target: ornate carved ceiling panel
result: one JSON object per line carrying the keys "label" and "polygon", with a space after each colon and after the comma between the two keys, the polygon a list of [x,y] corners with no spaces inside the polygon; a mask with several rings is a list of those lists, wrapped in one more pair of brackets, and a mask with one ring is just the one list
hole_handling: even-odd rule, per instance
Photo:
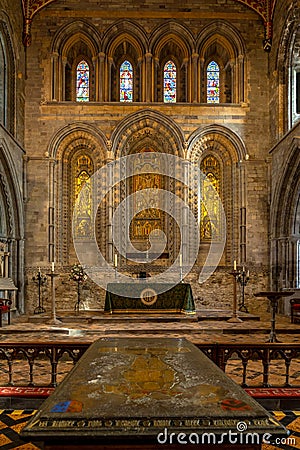
{"label": "ornate carved ceiling panel", "polygon": [[[264,47],[267,52],[271,49],[272,29],[272,17],[275,4],[277,0],[235,0],[247,6],[253,10],[260,15],[264,22],[265,30],[265,36]],[[23,42],[24,46],[29,46],[31,42],[31,25],[34,15],[43,8],[57,0],[21,0],[23,9],[24,21],[23,38]]]}

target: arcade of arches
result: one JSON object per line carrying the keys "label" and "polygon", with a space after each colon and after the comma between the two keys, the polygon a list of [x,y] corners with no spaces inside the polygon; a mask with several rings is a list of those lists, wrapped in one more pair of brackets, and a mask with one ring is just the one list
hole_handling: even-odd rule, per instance
{"label": "arcade of arches", "polygon": [[[262,306],[252,293],[269,289],[300,289],[300,51],[300,6],[298,0],[268,0],[261,2],[242,0],[191,0],[187,3],[175,0],[167,2],[130,0],[125,2],[86,0],[78,2],[65,0],[21,1],[0,0],[0,250],[2,276],[10,277],[17,288],[16,307],[19,312],[31,313],[36,305],[36,286],[32,279],[39,267],[46,274],[54,260],[57,273],[57,301],[59,308],[72,309],[75,287],[69,280],[70,269],[77,261],[72,234],[72,215],[81,187],[92,186],[92,174],[107,165],[113,170],[115,162],[123,156],[134,154],[141,155],[160,154],[174,155],[200,169],[210,184],[198,179],[185,197],[199,225],[200,240],[198,257],[186,280],[191,283],[197,307],[229,309],[232,297],[230,272],[234,261],[251,272],[245,299],[251,312],[258,312]],[[159,174],[160,168],[152,168],[151,174],[138,174],[116,187],[97,213],[95,228],[98,245],[107,261],[113,265],[115,250],[111,232],[111,217],[124,196],[144,188],[177,189],[173,181]],[[151,275],[163,272],[177,258],[180,245],[180,233],[168,215],[158,205],[142,209],[130,224],[130,236],[137,250],[145,250],[150,232],[161,228],[168,237],[164,257],[148,263],[146,270]],[[225,234],[225,246],[217,268],[207,281],[199,284],[198,277],[210,246],[220,239]],[[103,308],[104,292],[89,279],[83,286],[82,298],[86,308]],[[210,185],[214,187],[222,202],[226,219],[226,229],[219,228],[220,210],[213,204],[213,215],[208,215],[199,198],[211,198]],[[88,198],[74,232],[83,239],[90,235],[92,226],[92,206]],[[118,254],[118,271],[136,274],[142,266]],[[46,289],[44,293],[46,301],[51,295]]]}

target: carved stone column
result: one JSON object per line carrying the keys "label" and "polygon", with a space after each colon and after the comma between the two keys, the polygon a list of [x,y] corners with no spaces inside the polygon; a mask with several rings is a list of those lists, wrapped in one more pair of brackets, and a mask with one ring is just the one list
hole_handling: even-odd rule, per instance
{"label": "carved stone column", "polygon": [[104,99],[105,79],[105,53],[101,52],[98,56],[98,66],[99,70],[98,74],[96,71],[96,76],[98,80],[98,101],[103,103]]}
{"label": "carved stone column", "polygon": [[146,65],[145,78],[145,88],[146,94],[145,101],[148,103],[152,101],[152,54],[150,53],[146,53],[145,56]]}
{"label": "carved stone column", "polygon": [[192,96],[192,102],[195,103],[199,101],[199,93],[198,95],[199,89],[199,85],[198,68],[198,64],[199,54],[195,53],[193,53],[192,56],[192,78],[191,82],[192,88],[192,93],[191,98]]}

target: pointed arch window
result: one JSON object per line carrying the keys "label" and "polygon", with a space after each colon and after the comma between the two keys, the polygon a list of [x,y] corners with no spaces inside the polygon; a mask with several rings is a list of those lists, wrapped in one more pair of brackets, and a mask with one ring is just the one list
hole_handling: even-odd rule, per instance
{"label": "pointed arch window", "polygon": [[121,64],[120,69],[120,102],[132,102],[133,100],[133,68],[131,63],[127,60],[126,60]]}
{"label": "pointed arch window", "polygon": [[218,160],[212,155],[208,155],[202,160],[200,167],[201,171],[205,176],[202,182],[201,189],[201,204],[200,211],[201,209],[200,226],[200,236],[202,241],[218,240],[221,236],[221,220],[220,197],[219,199],[221,183],[221,169]]}
{"label": "pointed arch window", "polygon": [[219,103],[220,101],[220,70],[219,65],[214,61],[212,61],[208,64],[207,69],[207,103]]}
{"label": "pointed arch window", "polygon": [[[74,229],[76,238],[85,238],[91,236],[92,217],[91,182],[91,176],[93,172],[93,164],[89,156],[85,154],[81,154],[77,159],[73,169],[74,177],[74,190],[75,222],[75,227]],[[84,187],[84,191],[79,195]],[[80,201],[77,202],[78,196]]]}
{"label": "pointed arch window", "polygon": [[176,101],[176,85],[177,79],[176,66],[174,62],[170,60],[165,64],[163,73],[164,81],[164,85],[163,98],[165,103],[175,103]]}
{"label": "pointed arch window", "polygon": [[84,60],[81,60],[77,66],[76,73],[76,101],[80,102],[84,102],[89,101],[90,97],[90,71],[88,63]]}

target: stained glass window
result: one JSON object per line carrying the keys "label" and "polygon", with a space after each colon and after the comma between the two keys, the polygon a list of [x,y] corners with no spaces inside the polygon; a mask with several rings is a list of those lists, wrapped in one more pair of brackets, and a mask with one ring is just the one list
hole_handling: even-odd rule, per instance
{"label": "stained glass window", "polygon": [[215,240],[221,237],[221,215],[220,196],[219,198],[221,181],[220,164],[213,155],[208,155],[202,162],[200,168],[205,177],[202,182],[201,191],[201,218],[200,235],[202,240]]}
{"label": "stained glass window", "polygon": [[76,237],[87,237],[91,235],[91,227],[92,219],[91,221],[92,211],[91,186],[91,176],[93,169],[92,160],[85,154],[79,157],[74,167],[75,175],[74,181],[75,183],[74,187],[75,201],[75,229],[74,229]]}
{"label": "stained glass window", "polygon": [[207,103],[219,103],[220,97],[220,93],[219,89],[220,87],[220,72],[218,64],[214,61],[212,61],[208,64],[207,69]]}
{"label": "stained glass window", "polygon": [[169,103],[176,102],[176,65],[170,60],[165,64],[164,69],[164,102]]}
{"label": "stained glass window", "polygon": [[133,100],[133,70],[132,65],[129,61],[125,60],[120,67],[120,101],[123,102],[132,102]]}
{"label": "stained glass window", "polygon": [[82,60],[77,66],[76,88],[76,100],[81,102],[88,101],[89,101],[89,65],[85,62],[87,61]]}

